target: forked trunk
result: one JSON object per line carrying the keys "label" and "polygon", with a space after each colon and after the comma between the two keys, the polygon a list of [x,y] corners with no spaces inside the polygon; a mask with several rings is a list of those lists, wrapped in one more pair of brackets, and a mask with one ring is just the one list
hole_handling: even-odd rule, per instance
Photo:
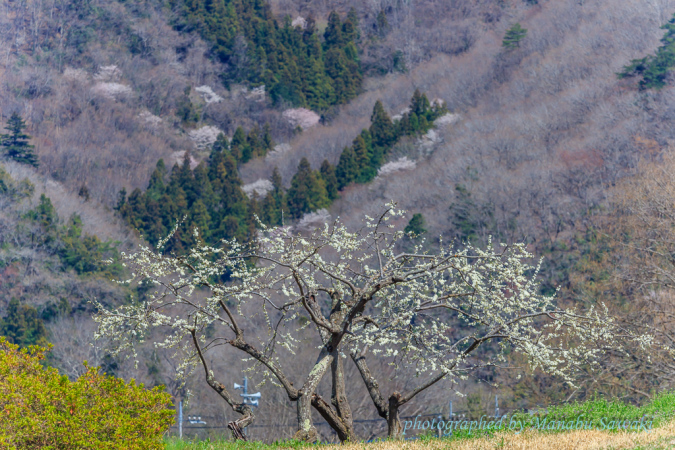
{"label": "forked trunk", "polygon": [[310,442],[316,442],[318,434],[313,424],[311,415],[312,399],[318,385],[322,378],[330,367],[334,357],[324,348],[321,352],[316,364],[308,376],[302,388],[299,392],[299,397],[297,401],[297,408],[298,430],[294,436],[295,440]]}

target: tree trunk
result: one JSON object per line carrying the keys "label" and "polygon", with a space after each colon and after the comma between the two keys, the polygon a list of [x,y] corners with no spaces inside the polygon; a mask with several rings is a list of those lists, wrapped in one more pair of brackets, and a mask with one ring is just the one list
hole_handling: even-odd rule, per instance
{"label": "tree trunk", "polygon": [[333,360],[333,357],[324,346],[320,354],[316,364],[308,376],[302,388],[299,392],[299,397],[297,401],[297,408],[298,430],[293,438],[300,441],[316,442],[318,435],[313,423],[311,415],[312,399],[315,391],[322,378],[330,367]]}
{"label": "tree trunk", "polygon": [[332,364],[332,381],[333,385],[331,401],[336,410],[338,416],[344,427],[345,433],[338,433],[341,442],[349,441],[356,442],[356,435],[353,426],[353,418],[350,406],[347,399],[345,384],[343,363],[336,350]]}
{"label": "tree trunk", "polygon": [[401,394],[395,391],[389,398],[389,405],[387,417],[388,431],[388,437],[391,439],[401,439],[403,436],[403,429],[400,420],[399,410],[401,399]]}

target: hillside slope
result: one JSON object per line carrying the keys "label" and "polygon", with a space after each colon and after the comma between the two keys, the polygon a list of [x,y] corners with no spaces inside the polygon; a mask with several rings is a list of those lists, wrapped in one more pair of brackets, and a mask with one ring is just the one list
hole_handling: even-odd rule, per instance
{"label": "hillside slope", "polygon": [[[537,254],[559,251],[594,224],[593,212],[607,207],[608,188],[630,173],[642,158],[653,158],[675,135],[669,123],[674,116],[675,87],[640,91],[634,79],[618,80],[616,73],[632,60],[653,52],[664,32],[659,28],[675,14],[675,1],[597,0],[506,0],[334,2],[279,0],[269,2],[278,18],[314,17],[322,30],[331,8],[344,15],[354,6],[360,22],[359,56],[364,77],[361,93],[347,104],[319,109],[322,122],[301,131],[282,114],[293,105],[286,101],[275,102],[258,87],[222,83],[222,74],[232,69],[211,54],[212,46],[193,32],[176,29],[176,12],[159,1],[63,0],[30,2],[0,2],[0,123],[17,111],[26,119],[41,163],[37,171],[5,161],[0,162],[17,184],[27,176],[36,187],[34,193],[20,201],[1,199],[0,318],[6,316],[12,296],[33,307],[45,318],[61,369],[74,377],[81,359],[108,365],[111,371],[153,384],[166,383],[175,395],[187,394],[175,379],[168,356],[148,348],[140,369],[84,348],[94,333],[87,302],[91,297],[117,302],[142,298],[142,290],[122,288],[104,281],[109,274],[82,274],[61,262],[60,247],[40,248],[17,229],[38,206],[43,192],[50,198],[63,228],[77,212],[83,236],[96,235],[102,241],[120,241],[119,249],[141,242],[114,210],[120,190],[146,189],[158,159],[163,158],[169,168],[190,150],[194,165],[206,159],[219,132],[231,138],[239,125],[245,130],[268,127],[278,150],[238,166],[244,185],[270,179],[276,166],[287,188],[303,157],[317,170],[325,159],[336,166],[342,151],[369,125],[374,104],[380,99],[390,116],[401,114],[416,89],[445,102],[451,113],[424,136],[407,136],[390,151],[388,168],[370,183],[347,186],[327,212],[355,225],[393,198],[411,214],[422,213],[432,245],[436,236],[483,242],[490,234],[501,241],[529,241]],[[542,274],[551,289],[570,284],[569,271],[577,256],[569,254],[546,263]],[[266,386],[267,409],[259,418],[292,424],[294,415],[285,398]],[[189,383],[205,410],[221,421],[226,415],[195,375]],[[439,387],[412,403],[409,411],[446,408],[446,395]],[[502,48],[504,33],[516,22],[528,31],[518,48]],[[223,359],[215,367],[236,378],[244,367],[240,360]],[[490,388],[471,379],[466,386],[484,404]],[[56,305],[66,297],[69,313],[49,316],[48,305]],[[550,399],[552,382],[545,379],[546,388],[533,401]],[[88,203],[76,194],[84,187],[92,194]],[[576,302],[573,286],[560,294]],[[313,343],[308,342],[305,360],[312,361]],[[357,407],[370,413],[371,406],[363,402]]]}

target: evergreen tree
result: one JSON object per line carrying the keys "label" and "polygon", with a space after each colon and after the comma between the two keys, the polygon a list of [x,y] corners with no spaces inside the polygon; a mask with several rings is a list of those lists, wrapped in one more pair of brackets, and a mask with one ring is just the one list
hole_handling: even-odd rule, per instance
{"label": "evergreen tree", "polygon": [[340,47],[344,45],[342,26],[341,21],[339,15],[336,11],[332,11],[329,15],[326,29],[324,33],[324,38],[325,44],[327,48],[336,47]]}
{"label": "evergreen tree", "polygon": [[405,233],[412,233],[413,237],[417,237],[423,234],[427,231],[424,227],[425,225],[425,221],[421,213],[415,213],[407,225],[404,230]]}
{"label": "evergreen tree", "polygon": [[271,224],[280,226],[283,225],[283,218],[288,212],[286,197],[285,191],[283,187],[283,180],[277,167],[275,167],[271,179],[273,187],[271,194],[274,200],[275,206],[275,216],[277,220],[276,222],[271,222]]}
{"label": "evergreen tree", "polygon": [[303,214],[323,208],[328,207],[330,203],[324,182],[319,173],[311,170],[311,167],[306,158],[303,158],[298,166],[298,170],[291,182],[291,186],[287,194],[288,205],[291,216],[295,218],[300,218]]}
{"label": "evergreen tree", "polygon": [[353,149],[356,160],[359,175],[366,170],[370,163],[370,156],[368,147],[363,135],[359,135],[353,142]]}
{"label": "evergreen tree", "polygon": [[393,123],[384,109],[382,103],[379,99],[375,104],[371,118],[371,125],[369,129],[374,146],[385,147],[389,147],[393,142],[395,140],[394,127]]}
{"label": "evergreen tree", "polygon": [[250,156],[250,150],[246,149],[247,143],[247,137],[242,127],[240,125],[235,131],[235,132],[230,143],[230,154],[234,157],[236,161],[246,162],[248,160],[244,160],[246,154]]}
{"label": "evergreen tree", "polygon": [[661,41],[662,45],[657,50],[656,55],[650,55],[641,59],[632,60],[630,64],[624,68],[622,72],[618,74],[619,78],[624,78],[639,75],[643,78],[639,84],[641,90],[652,88],[659,89],[663,88],[666,84],[666,78],[671,68],[675,66],[675,17],[661,28],[667,30]]}
{"label": "evergreen tree", "polygon": [[384,10],[380,10],[377,16],[376,20],[376,24],[375,24],[377,32],[380,37],[384,37],[389,31],[390,27]]}
{"label": "evergreen tree", "polygon": [[507,31],[503,39],[502,47],[508,50],[511,50],[520,47],[520,42],[526,37],[527,33],[527,29],[522,28],[522,27],[518,22],[511,27]]}
{"label": "evergreen tree", "polygon": [[38,159],[34,152],[34,146],[29,144],[30,137],[22,131],[26,128],[26,124],[19,114],[15,112],[11,116],[6,125],[6,130],[8,134],[1,135],[1,144],[3,148],[5,156],[20,163],[27,164],[37,168],[39,164]]}
{"label": "evergreen tree", "polygon": [[34,307],[27,305],[21,305],[16,298],[12,298],[9,303],[6,315],[0,322],[0,334],[7,337],[8,341],[22,347],[27,347],[31,345],[47,346],[47,331],[42,320],[39,316],[38,312]]}
{"label": "evergreen tree", "polygon": [[359,169],[356,157],[352,147],[346,147],[340,155],[340,159],[336,168],[336,177],[338,182],[338,186],[340,190],[356,180],[359,174]]}
{"label": "evergreen tree", "polygon": [[325,184],[328,198],[331,202],[335,200],[338,196],[338,183],[335,168],[326,160],[324,160],[320,168],[320,172]]}
{"label": "evergreen tree", "polygon": [[411,113],[413,113],[419,118],[427,115],[430,109],[430,103],[426,95],[420,92],[419,89],[416,89],[411,100],[411,106],[410,104]]}

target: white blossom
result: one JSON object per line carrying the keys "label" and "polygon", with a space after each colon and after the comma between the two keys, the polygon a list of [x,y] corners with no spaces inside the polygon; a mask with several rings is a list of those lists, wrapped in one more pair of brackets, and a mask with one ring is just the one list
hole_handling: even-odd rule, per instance
{"label": "white blossom", "polygon": [[[292,393],[294,388],[284,384],[285,374],[275,362],[282,357],[290,358],[299,344],[300,332],[313,324],[322,352],[357,353],[368,347],[370,354],[412,368],[417,374],[442,375],[451,382],[466,379],[470,372],[504,363],[506,355],[514,352],[524,355],[532,367],[558,376],[572,385],[580,366],[593,370],[606,350],[622,352],[624,341],[636,342],[645,350],[653,342],[650,335],[636,335],[620,327],[602,304],[585,309],[560,305],[554,296],[541,295],[538,280],[541,263],[534,264],[525,244],[489,244],[484,248],[441,243],[433,247],[419,241],[405,251],[399,248],[405,233],[389,226],[404,221],[405,212],[390,202],[381,216],[366,219],[360,229],[352,231],[322,210],[306,221],[316,227],[313,231],[293,234],[286,228],[260,226],[255,242],[225,241],[216,248],[200,243],[183,256],[168,256],[142,245],[136,253],[121,255],[136,280],[149,280],[157,289],[146,300],[109,308],[97,302],[98,337],[108,338],[112,354],[132,353],[140,341],[155,338],[155,346],[177,349],[180,376],[189,373],[199,361],[196,351],[209,352],[214,342],[224,342],[245,354],[250,364]],[[238,322],[252,313],[264,318],[267,327],[238,333]],[[489,358],[474,349],[491,344],[496,357]],[[221,335],[208,343],[202,338],[208,326]],[[251,350],[248,334],[265,352]],[[326,367],[324,358],[308,375]],[[326,351],[327,342],[337,342],[338,348]],[[230,282],[217,282],[227,273]]]}
{"label": "white blossom", "polygon": [[273,185],[271,181],[266,179],[260,179],[256,181],[242,186],[242,189],[249,198],[253,197],[254,193],[257,193],[260,198],[265,197],[268,193],[274,189]]}
{"label": "white blossom", "polygon": [[190,131],[188,134],[190,138],[193,142],[197,150],[203,150],[209,147],[215,143],[217,139],[218,135],[222,133],[220,129],[214,126],[204,126],[198,129]]}
{"label": "white blossom", "polygon": [[307,129],[312,127],[318,124],[320,120],[320,116],[316,113],[312,111],[305,108],[296,108],[294,109],[288,109],[283,112],[282,115],[293,127],[299,127],[303,129]]}
{"label": "white blossom", "polygon": [[102,82],[107,82],[118,81],[121,77],[122,73],[120,69],[115,65],[110,65],[106,66],[100,66],[98,72],[92,77],[96,80]]}
{"label": "white blossom", "polygon": [[82,69],[79,69],[68,67],[63,71],[63,76],[66,80],[73,81],[78,81],[82,82],[87,80],[88,76],[86,72]]}
{"label": "white blossom", "polygon": [[223,98],[214,92],[210,86],[204,85],[195,88],[195,91],[200,94],[204,101],[208,104],[213,103],[217,103],[223,100]]}
{"label": "white blossom", "polygon": [[113,82],[99,82],[94,85],[91,89],[92,93],[113,100],[126,97],[130,95],[132,91],[130,87],[119,83]]}
{"label": "white blossom", "polygon": [[397,160],[385,164],[378,169],[378,176],[385,176],[396,172],[410,170],[414,169],[416,167],[416,163],[406,157],[402,157]]}
{"label": "white blossom", "polygon": [[320,209],[320,210],[313,212],[305,214],[303,216],[297,224],[296,227],[297,230],[302,230],[311,231],[317,228],[322,227],[326,224],[330,222],[331,218],[329,212],[325,209]]}

